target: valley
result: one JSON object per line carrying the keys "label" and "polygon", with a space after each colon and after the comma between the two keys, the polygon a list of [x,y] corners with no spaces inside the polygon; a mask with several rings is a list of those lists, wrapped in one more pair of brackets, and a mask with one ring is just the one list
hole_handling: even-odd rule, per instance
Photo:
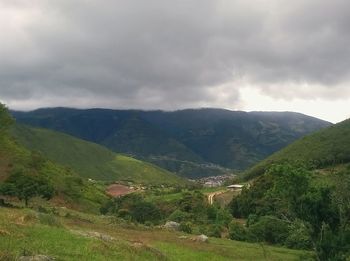
{"label": "valley", "polygon": [[[349,210],[350,162],[348,156],[350,126],[348,121],[327,127],[327,123],[295,114],[283,114],[283,117],[302,117],[306,123],[287,120],[290,127],[287,132],[274,124],[274,139],[262,137],[266,130],[260,129],[259,140],[265,140],[253,149],[261,151],[263,144],[270,154],[252,167],[233,169],[231,165],[208,158],[194,149],[199,144],[218,149],[225,140],[215,138],[214,132],[208,130],[208,119],[213,114],[220,119],[220,127],[228,125],[231,130],[238,126],[230,112],[212,110],[198,111],[180,111],[166,116],[172,121],[164,122],[163,112],[150,113],[135,111],[137,115],[149,120],[147,129],[138,119],[132,123],[132,129],[123,130],[123,142],[141,140],[139,144],[129,145],[137,150],[123,150],[116,152],[112,145],[107,146],[101,138],[113,129],[100,130],[97,125],[92,125],[84,135],[90,135],[90,140],[79,138],[75,131],[58,131],[62,126],[79,128],[92,121],[91,117],[77,125],[64,123],[72,113],[71,109],[46,109],[26,114],[17,113],[16,123],[3,105],[0,117],[3,127],[0,131],[0,260],[15,260],[20,258],[41,255],[62,260],[283,260],[328,260],[331,255],[343,261],[348,256]],[[162,168],[159,163],[151,163],[149,159],[161,159],[151,151],[141,155],[135,151],[154,149],[169,164],[169,147],[164,150],[164,139],[182,149],[170,157],[186,164],[180,166],[181,172]],[[252,113],[251,132],[255,131],[255,120],[261,125],[261,117],[277,123],[282,115],[271,113]],[[151,137],[154,126],[149,122],[161,122],[168,130],[166,134],[158,132],[162,146],[153,146],[156,136]],[[110,123],[105,111],[93,110],[87,112],[100,120],[105,118],[105,123],[124,125],[118,121]],[[194,123],[198,127],[193,127],[183,115],[188,113],[199,121]],[[106,111],[112,115],[124,115],[128,127],[129,112]],[[76,123],[86,111],[72,110],[77,114]],[[254,155],[243,154],[250,160],[257,161]],[[181,135],[189,131],[196,132],[186,138]],[[114,137],[122,134],[117,127]],[[279,147],[284,143],[282,150],[272,153]],[[292,139],[289,135],[298,126]],[[180,131],[180,123],[187,127]],[[232,123],[223,123],[228,117]],[[31,121],[29,126],[24,121]],[[336,241],[337,247],[331,244]]]}
{"label": "valley", "polygon": [[198,178],[207,176],[222,175],[244,170],[301,137],[314,131],[330,126],[330,123],[306,115],[289,112],[251,112],[233,111],[218,109],[192,109],[169,112],[163,111],[118,110],[96,109],[81,110],[66,108],[49,108],[26,112],[11,111],[17,122],[37,127],[51,129],[71,135],[84,140],[100,144],[115,152],[133,156],[139,159],[150,162],[181,176],[191,178]]}
{"label": "valley", "polygon": [[350,0],[327,1],[231,0],[136,1],[0,0],[0,261],[237,261],[350,261]]}

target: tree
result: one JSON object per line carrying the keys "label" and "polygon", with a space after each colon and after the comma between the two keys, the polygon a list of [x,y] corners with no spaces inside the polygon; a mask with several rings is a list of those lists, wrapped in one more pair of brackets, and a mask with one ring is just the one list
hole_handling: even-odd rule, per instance
{"label": "tree", "polygon": [[310,173],[302,166],[295,166],[288,164],[281,165],[276,165],[270,168],[266,174],[266,175],[270,176],[273,181],[273,185],[271,189],[266,193],[267,198],[265,199],[274,203],[273,207],[278,214],[285,218],[295,218],[298,213],[303,206],[301,203],[301,198],[304,194],[308,192],[310,188]]}
{"label": "tree", "polygon": [[3,133],[5,131],[11,126],[14,121],[14,120],[10,115],[7,108],[4,104],[0,103],[0,133]]}
{"label": "tree", "polygon": [[142,201],[140,201],[135,204],[131,210],[131,215],[133,219],[140,223],[144,223],[148,221],[156,223],[161,219],[161,214],[157,206],[150,202]]}
{"label": "tree", "polygon": [[15,196],[20,200],[24,200],[26,208],[30,199],[36,196],[39,196],[43,198],[48,200],[52,198],[54,194],[54,190],[52,186],[48,182],[48,181],[41,177],[32,175],[26,173],[22,170],[17,170],[14,174],[10,175],[10,176],[0,187],[0,194],[10,196]]}

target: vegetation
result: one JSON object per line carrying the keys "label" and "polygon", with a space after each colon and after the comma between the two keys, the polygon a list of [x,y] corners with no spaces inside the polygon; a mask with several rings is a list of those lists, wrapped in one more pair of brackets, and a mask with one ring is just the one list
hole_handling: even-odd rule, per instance
{"label": "vegetation", "polygon": [[151,225],[156,225],[163,224],[167,221],[174,221],[180,224],[180,230],[184,232],[198,234],[203,233],[213,237],[221,237],[222,233],[227,229],[232,217],[227,210],[216,205],[209,205],[206,196],[197,190],[177,193],[177,196],[171,199],[160,197],[156,199],[147,197],[147,194],[130,194],[110,201],[100,209],[103,214],[111,214],[116,216],[125,220]]}
{"label": "vegetation", "polygon": [[151,111],[121,110],[108,110],[98,109],[82,110],[62,108],[54,108],[50,109],[42,109],[31,112],[12,112],[19,122],[38,127],[48,128],[65,133],[106,146],[116,152],[135,156],[140,159],[148,161],[174,172],[182,176],[192,177],[199,177],[222,174],[225,169],[212,167],[213,164],[236,170],[243,170],[263,159],[299,138],[305,135],[330,125],[329,123],[310,117],[295,113],[265,113],[253,112],[249,113],[214,109],[186,110],[173,112]]}
{"label": "vegetation", "polygon": [[[327,141],[340,136],[347,137],[347,122],[310,136],[312,143],[320,134],[325,139],[321,139],[314,154],[297,163],[300,152],[287,154],[292,164],[285,160],[280,164],[264,166],[264,173],[253,180],[227,205],[209,204],[206,194],[212,189],[199,189],[195,183],[186,183],[180,178],[151,164],[129,157],[115,154],[107,149],[95,144],[52,131],[16,125],[9,134],[12,120],[4,106],[0,105],[0,120],[4,122],[0,130],[0,204],[5,207],[0,207],[0,260],[13,260],[23,256],[42,254],[65,260],[101,260],[112,259],[147,260],[253,260],[295,260],[315,258],[319,260],[347,260],[350,254],[350,168],[347,163],[347,148],[340,146],[339,140]],[[127,126],[138,126],[146,136],[139,136],[137,131],[131,132],[137,142],[150,135],[164,118],[161,111],[157,119],[138,111],[130,120],[127,112],[122,122],[111,122],[110,126],[123,125],[116,133],[101,129],[95,133],[93,127],[86,133],[93,136],[96,142],[104,143],[106,135],[129,135]],[[188,144],[195,145],[194,137],[187,136],[187,141],[182,140],[184,134],[174,122],[178,121],[185,125],[206,145],[204,136],[209,134],[196,133],[196,125],[176,113],[168,115],[170,121],[164,127],[166,134],[156,133],[171,142],[181,140],[186,146],[182,148],[185,153]],[[147,184],[146,188],[114,199],[106,197],[104,182],[115,178]],[[213,128],[215,133],[224,138],[227,125],[223,121],[227,117],[209,110],[220,119]],[[101,117],[100,111],[91,110],[95,118],[108,122],[114,111],[107,117]],[[162,226],[168,221],[177,222],[175,231],[169,231]],[[276,137],[267,139],[271,146],[279,146],[274,142],[284,136],[281,131]],[[252,116],[270,121],[270,114],[251,113]],[[193,161],[200,165],[207,160],[208,155],[203,154]],[[208,118],[198,119],[196,113],[190,114],[201,123],[204,131]],[[195,235],[204,234],[210,237],[208,242],[200,242]],[[60,113],[70,121],[70,110],[58,109]],[[142,150],[150,154],[157,142]],[[50,125],[53,121],[45,117],[38,120]],[[272,127],[265,122],[260,122],[264,127],[261,133]],[[328,170],[311,170],[328,165]],[[301,145],[290,145],[293,151]],[[76,121],[86,122],[77,115]],[[325,149],[324,144],[335,146]],[[21,144],[10,136],[15,135]],[[294,248],[298,250],[289,250],[280,247]],[[158,151],[165,151],[166,145]],[[331,153],[323,158],[324,153]]]}
{"label": "vegetation", "polygon": [[254,242],[266,242],[301,249],[314,249],[319,260],[345,260],[350,254],[350,199],[349,195],[350,187],[350,169],[343,172],[333,174],[329,183],[320,183],[312,177],[312,173],[302,166],[296,166],[287,164],[273,166],[262,176],[255,180],[251,188],[243,190],[241,195],[233,199],[229,206],[233,216],[239,218],[248,218],[247,227],[232,226],[230,234],[231,238]]}
{"label": "vegetation", "polygon": [[9,116],[8,110],[4,105],[0,104],[0,124],[1,122],[0,129],[0,134],[4,135],[4,131],[5,133],[12,124],[13,124],[14,120],[10,115]]}
{"label": "vegetation", "polygon": [[332,166],[345,163],[350,162],[350,119],[317,132],[305,137],[304,137],[262,161],[245,173],[245,178],[248,179],[262,175],[271,164],[280,164],[286,162],[297,162],[305,164],[310,169],[324,168],[328,166]]}
{"label": "vegetation", "polygon": [[49,130],[33,128],[22,125],[16,125],[12,130],[12,135],[22,144],[29,149],[39,152],[49,159],[72,169],[84,178],[89,178],[97,180],[106,181],[126,180],[138,183],[159,185],[160,184],[185,184],[186,181],[171,173],[152,164],[122,155],[118,155],[104,147],[97,144],[81,140],[65,134]]}
{"label": "vegetation", "polygon": [[116,222],[111,218],[90,215],[62,208],[49,208],[43,209],[46,213],[38,212],[27,209],[0,208],[0,260],[17,260],[20,256],[45,255],[61,260],[175,260],[287,260],[297,260],[312,256],[309,252],[298,251],[281,248],[228,240],[211,238],[209,242],[202,244],[194,241],[182,233],[141,226],[134,226],[128,223]]}
{"label": "vegetation", "polygon": [[[69,206],[76,209],[97,212],[99,207],[108,199],[104,192],[104,188],[97,184],[90,183],[82,179],[73,171],[46,159],[40,154],[29,151],[15,141],[10,135],[8,129],[11,125],[6,123],[7,129],[2,129],[2,135],[0,135],[0,193],[1,201],[5,201],[10,196],[14,196],[21,200],[27,205],[30,198],[38,196],[47,199],[52,198],[51,202],[58,205]],[[0,119],[7,119],[6,122],[13,122],[4,106],[0,105],[1,111]]]}
{"label": "vegetation", "polygon": [[0,195],[13,196],[17,197],[20,200],[25,200],[25,205],[27,208],[29,199],[30,199],[36,196],[40,196],[48,200],[52,198],[54,194],[54,189],[45,178],[25,173],[25,170],[17,170],[9,176],[3,184],[0,184]]}

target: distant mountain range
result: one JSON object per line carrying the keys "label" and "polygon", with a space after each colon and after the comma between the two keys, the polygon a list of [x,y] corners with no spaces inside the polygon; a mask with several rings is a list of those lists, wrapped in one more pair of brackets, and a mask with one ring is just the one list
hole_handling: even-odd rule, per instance
{"label": "distant mountain range", "polygon": [[251,112],[233,111],[218,109],[190,109],[171,112],[159,111],[91,109],[85,110],[66,108],[46,108],[28,112],[11,111],[18,122],[38,127],[46,128],[66,133],[82,139],[100,144],[118,153],[128,154],[153,163],[184,176],[191,177],[197,177],[222,174],[236,170],[243,170],[249,167],[298,139],[317,130],[330,126],[331,123],[298,113],[288,112]]}

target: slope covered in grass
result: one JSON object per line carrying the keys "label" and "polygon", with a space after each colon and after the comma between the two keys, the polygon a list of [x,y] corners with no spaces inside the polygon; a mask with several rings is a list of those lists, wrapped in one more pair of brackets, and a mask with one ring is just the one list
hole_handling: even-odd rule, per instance
{"label": "slope covered in grass", "polygon": [[291,250],[283,248],[233,241],[225,239],[218,239],[210,238],[208,243],[193,242],[190,235],[178,232],[132,226],[121,223],[111,223],[109,218],[89,215],[65,209],[61,209],[52,213],[40,213],[26,209],[16,209],[0,208],[0,260],[15,260],[25,253],[27,255],[46,255],[61,260],[196,260],[299,260],[312,257],[311,252]]}
{"label": "slope covered in grass", "polygon": [[44,129],[40,129],[29,127],[22,125],[17,125],[13,128],[12,133],[18,141],[26,147],[32,150],[38,151],[50,159],[63,165],[70,167],[82,177],[105,181],[128,180],[139,183],[152,184],[185,184],[184,180],[176,175],[158,167],[152,164],[148,163],[125,156],[117,154],[100,145],[73,137],[66,134]]}
{"label": "slope covered in grass", "polygon": [[100,205],[104,203],[107,199],[104,191],[104,187],[97,184],[93,184],[86,181],[79,177],[75,172],[46,159],[42,156],[32,152],[19,144],[6,132],[0,132],[0,183],[4,182],[12,173],[21,172],[26,173],[26,175],[31,175],[41,177],[48,181],[54,187],[54,197],[50,200],[54,205],[65,206],[87,211],[98,212]]}
{"label": "slope covered in grass", "polygon": [[342,122],[302,138],[264,160],[256,165],[245,173],[245,178],[249,179],[261,175],[272,164],[286,162],[286,161],[293,162],[300,162],[304,163],[313,169],[325,167],[350,162],[350,119],[349,119]]}

